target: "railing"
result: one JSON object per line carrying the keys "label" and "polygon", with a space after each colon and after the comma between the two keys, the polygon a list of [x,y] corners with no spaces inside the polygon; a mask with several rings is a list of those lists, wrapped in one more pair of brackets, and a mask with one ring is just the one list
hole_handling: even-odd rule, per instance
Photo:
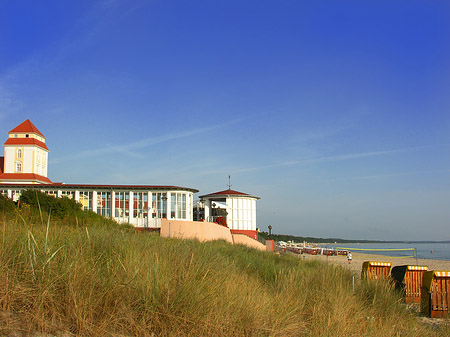
{"label": "railing", "polygon": [[266,238],[265,240],[262,236],[258,235],[258,241],[265,245],[266,245]]}
{"label": "railing", "polygon": [[144,218],[136,218],[137,221],[135,226],[141,228],[161,228],[161,219],[157,218],[150,218],[152,219]]}
{"label": "railing", "polygon": [[226,218],[223,216],[208,216],[206,220],[208,221],[206,222],[211,222],[219,224],[223,226],[228,227],[226,222]]}

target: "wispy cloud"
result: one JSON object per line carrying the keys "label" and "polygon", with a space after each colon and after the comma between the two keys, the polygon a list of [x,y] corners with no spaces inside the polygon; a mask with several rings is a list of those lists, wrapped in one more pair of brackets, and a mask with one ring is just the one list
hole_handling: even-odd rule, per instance
{"label": "wispy cloud", "polygon": [[363,180],[378,179],[383,178],[398,177],[407,176],[418,175],[441,174],[446,174],[450,173],[450,169],[441,169],[439,170],[416,171],[414,171],[402,172],[390,174],[371,175],[365,176],[358,176],[330,179],[326,181],[342,181]]}
{"label": "wispy cloud", "polygon": [[[319,163],[326,162],[335,162],[365,158],[382,156],[393,155],[401,153],[414,152],[428,150],[432,148],[444,146],[450,146],[450,144],[436,144],[432,145],[415,147],[410,147],[398,149],[378,151],[364,152],[347,154],[328,156],[315,157],[311,158],[274,163],[269,165],[264,165],[237,169],[225,170],[234,174],[250,172],[282,167],[286,167]],[[222,170],[211,170],[209,171],[205,171],[204,174],[210,174],[222,173],[226,172]]]}
{"label": "wispy cloud", "polygon": [[42,47],[31,54],[24,60],[11,66],[0,73],[0,85],[10,86],[11,83],[15,83],[19,81],[23,81],[30,73],[34,75],[48,74],[58,68],[61,60],[94,44],[100,37],[102,33],[120,17],[127,15],[138,9],[146,3],[144,2],[135,3],[134,6],[122,6],[123,2],[119,0],[105,0],[94,3],[73,23],[72,27],[58,43]]}
{"label": "wispy cloud", "polygon": [[295,144],[308,144],[328,139],[328,138],[333,137],[342,133],[353,127],[349,125],[345,126],[337,126],[310,131],[311,130],[302,130],[296,134],[292,138],[292,142]]}
{"label": "wispy cloud", "polygon": [[4,119],[16,113],[22,108],[23,108],[23,102],[15,97],[14,96],[9,90],[5,89],[5,87],[3,84],[2,78],[0,78],[0,120]]}
{"label": "wispy cloud", "polygon": [[113,153],[119,153],[138,158],[143,158],[143,155],[134,151],[137,150],[149,147],[159,144],[176,140],[178,140],[202,134],[215,130],[220,129],[232,124],[239,122],[242,119],[237,119],[223,123],[195,129],[174,133],[170,133],[156,137],[142,139],[132,143],[120,145],[106,145],[100,148],[82,151],[76,154],[57,158],[50,160],[50,163],[55,164],[59,163],[63,161],[94,157],[100,155],[105,155]]}
{"label": "wispy cloud", "polygon": [[[25,107],[24,101],[20,99],[20,92],[23,85],[27,83],[30,77],[36,78],[43,77],[45,78],[59,67],[58,62],[65,57],[95,42],[95,39],[104,28],[104,17],[113,11],[108,6],[100,5],[93,5],[75,24],[72,30],[58,43],[47,47],[43,46],[39,49],[30,54],[24,59],[5,68],[0,69],[0,118],[4,118],[22,111]],[[98,20],[100,16],[103,20]]]}

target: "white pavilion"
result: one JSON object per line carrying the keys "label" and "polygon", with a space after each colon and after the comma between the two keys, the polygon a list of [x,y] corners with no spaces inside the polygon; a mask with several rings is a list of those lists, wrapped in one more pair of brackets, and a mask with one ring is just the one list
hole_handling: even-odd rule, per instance
{"label": "white pavilion", "polygon": [[256,228],[256,201],[261,198],[256,196],[229,189],[201,196],[199,197],[204,207],[204,216],[206,221],[217,222],[221,222],[227,225],[230,229],[232,233],[241,234],[245,234],[255,239],[258,239],[258,232]]}

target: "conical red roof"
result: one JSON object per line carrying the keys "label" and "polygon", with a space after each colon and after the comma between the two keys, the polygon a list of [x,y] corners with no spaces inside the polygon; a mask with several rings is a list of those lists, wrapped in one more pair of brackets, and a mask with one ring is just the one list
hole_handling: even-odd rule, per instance
{"label": "conical red roof", "polygon": [[29,119],[27,119],[9,132],[10,133],[35,133],[45,138],[45,137]]}

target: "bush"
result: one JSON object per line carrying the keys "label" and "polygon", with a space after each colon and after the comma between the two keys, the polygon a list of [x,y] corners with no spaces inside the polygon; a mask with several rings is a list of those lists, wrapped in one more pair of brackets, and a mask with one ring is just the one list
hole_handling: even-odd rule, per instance
{"label": "bush", "polygon": [[13,200],[7,197],[0,193],[0,212],[8,213],[13,211],[14,210],[16,206]]}
{"label": "bush", "polygon": [[104,217],[92,211],[83,210],[81,204],[74,200],[66,197],[58,198],[36,190],[26,190],[23,191],[19,200],[19,206],[23,216],[28,215],[32,221],[42,222],[46,223],[49,217],[52,219],[63,220],[64,224],[69,225],[77,225],[84,226],[88,225],[92,226],[97,225],[119,225],[116,221],[112,219]]}
{"label": "bush", "polygon": [[40,191],[34,190],[26,190],[22,192],[19,200],[19,204],[25,204],[29,205],[32,209],[36,210],[40,210],[43,214],[51,214],[52,217],[56,217],[62,219],[68,216],[76,215],[82,212],[82,205],[75,201],[66,197],[58,198],[46,194]]}

